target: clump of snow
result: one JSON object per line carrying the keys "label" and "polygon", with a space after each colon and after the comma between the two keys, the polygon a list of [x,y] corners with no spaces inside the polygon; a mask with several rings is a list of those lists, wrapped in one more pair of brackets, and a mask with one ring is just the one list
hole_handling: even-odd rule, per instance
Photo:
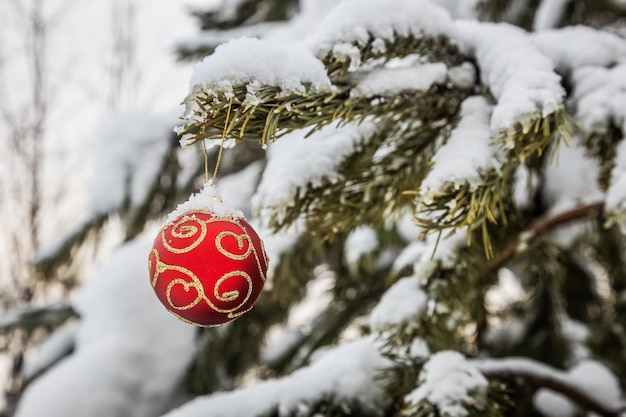
{"label": "clump of snow", "polygon": [[543,31],[557,27],[563,18],[566,8],[572,0],[541,0],[534,17],[533,26],[533,30],[538,31]]}
{"label": "clump of snow", "polygon": [[57,417],[78,416],[105,417],[113,415],[131,415],[135,417],[153,417],[167,411],[174,392],[184,380],[195,349],[195,329],[183,324],[166,312],[152,291],[145,263],[151,247],[151,241],[135,241],[122,247],[97,269],[94,276],[84,284],[73,304],[81,318],[75,334],[76,351],[45,373],[28,386],[16,411],[16,417]]}
{"label": "clump of snow", "polygon": [[355,151],[359,143],[374,133],[375,126],[373,123],[366,121],[360,124],[350,124],[339,127],[337,122],[311,134],[311,129],[299,130],[289,133],[270,145],[267,154],[267,164],[260,183],[253,198],[253,207],[260,215],[262,221],[267,221],[269,216],[278,215],[287,207],[296,196],[297,190],[304,191],[308,184],[315,186],[321,185],[324,178],[330,181],[339,181],[342,177],[336,170],[345,157]]}
{"label": "clump of snow", "polygon": [[485,296],[485,304],[490,312],[495,313],[504,311],[512,305],[522,300],[526,295],[525,291],[521,284],[519,278],[509,269],[503,268],[498,271],[498,282],[488,290]]}
{"label": "clump of snow", "polygon": [[191,195],[187,201],[178,205],[176,209],[169,213],[167,219],[166,224],[173,224],[177,219],[186,214],[195,211],[204,211],[213,213],[214,217],[222,218],[241,219],[245,217],[240,210],[234,208],[222,201],[219,191],[215,185],[209,182],[205,184],[200,192]]}
{"label": "clump of snow", "polygon": [[606,209],[610,212],[626,212],[626,140],[622,140],[617,147],[617,154],[615,158],[615,165],[611,173],[611,182],[607,192],[606,203]]}
{"label": "clump of snow", "polygon": [[404,91],[427,91],[432,85],[444,83],[446,79],[447,69],[446,65],[441,63],[433,63],[431,64],[424,64],[413,67],[403,68],[385,68],[373,70],[365,75],[351,92],[351,97],[369,97],[378,95],[389,96],[395,95]]}
{"label": "clump of snow", "polygon": [[353,49],[352,44],[362,46],[368,43],[373,36],[380,48],[384,47],[382,40],[392,40],[398,36],[449,35],[454,34],[454,26],[452,18],[446,10],[426,0],[345,0],[333,9],[319,26],[320,30],[308,38],[307,41],[317,56],[325,56],[328,52],[337,53],[345,55],[346,49]]}
{"label": "clump of snow", "polygon": [[[543,198],[548,205],[550,214],[555,215],[572,209],[580,205],[595,203],[604,199],[604,194],[600,189],[597,181],[599,173],[598,162],[587,155],[584,147],[579,144],[579,138],[574,137],[575,141],[571,146],[560,145],[554,164],[547,161],[544,172]],[[550,235],[551,240],[567,248],[585,229],[585,224],[574,224],[554,230]]]}
{"label": "clump of snow", "polygon": [[393,357],[394,362],[401,363],[414,366],[416,360],[422,361],[431,355],[430,349],[425,341],[419,338],[413,338],[409,346],[396,343],[389,343],[389,340],[393,340],[396,335],[393,330],[384,330],[379,332],[379,336],[376,340],[379,352],[389,357]]}
{"label": "clump of snow", "polygon": [[513,192],[513,201],[518,208],[523,209],[531,207],[533,203],[533,199],[539,187],[539,176],[529,168],[523,165],[519,165],[515,168]]}
{"label": "clump of snow", "polygon": [[626,127],[626,62],[611,68],[587,66],[574,71],[573,75],[574,89],[574,98],[577,103],[576,118],[586,131],[596,131],[605,132],[611,123],[623,129]]}
{"label": "clump of snow", "polygon": [[560,71],[567,72],[586,66],[594,66],[607,67],[626,57],[626,42],[620,37],[602,30],[593,29],[587,26],[568,26],[563,28],[538,32],[531,35],[533,41],[545,55],[549,57]]}
{"label": "clump of snow", "polygon": [[[565,91],[562,86],[560,76],[555,72],[553,63],[546,57],[532,41],[529,35],[523,30],[508,24],[495,24],[473,21],[456,21],[462,48],[464,52],[476,57],[481,73],[481,79],[488,86],[498,102],[493,111],[491,118],[491,129],[493,133],[509,131],[518,123],[527,126],[531,119],[538,116],[545,117],[562,108]],[[511,142],[508,146],[515,146]]]}
{"label": "clump of snow", "polygon": [[192,93],[199,87],[218,93],[230,93],[234,85],[252,83],[249,94],[254,95],[254,88],[265,85],[277,86],[285,93],[303,93],[307,90],[305,83],[315,90],[322,90],[331,89],[331,84],[323,64],[307,50],[296,45],[282,42],[252,38],[240,38],[228,42],[216,48],[215,52],[196,64],[190,82]]}
{"label": "clump of snow", "polygon": [[364,256],[370,254],[376,250],[379,244],[378,237],[375,230],[369,226],[360,226],[351,233],[347,238],[345,242],[345,249],[344,254],[347,264],[350,265],[356,264]]}
{"label": "clump of snow", "polygon": [[[584,360],[573,367],[567,373],[563,373],[562,378],[566,378],[569,384],[575,386],[584,392],[598,403],[610,409],[617,409],[623,405],[623,401],[621,389],[618,379],[608,368],[599,362],[592,360]],[[547,417],[566,417],[578,415],[580,411],[578,407],[566,397],[561,394],[549,389],[541,389],[535,395],[533,399],[533,403],[540,412]]]}
{"label": "clump of snow", "polygon": [[381,331],[391,326],[396,325],[409,320],[414,320],[426,311],[427,295],[420,289],[418,281],[415,277],[406,277],[401,279],[389,288],[383,295],[378,303],[371,312],[369,318],[370,325],[374,330]]}
{"label": "clump of snow", "polygon": [[481,184],[481,173],[491,169],[499,169],[502,159],[499,149],[493,143],[489,126],[489,117],[492,109],[483,96],[474,96],[466,99],[462,104],[460,121],[453,131],[445,144],[439,148],[432,160],[433,167],[421,185],[421,193],[427,200],[429,195],[438,193],[448,185],[453,185],[455,189],[467,183],[473,189]]}
{"label": "clump of snow", "polygon": [[546,417],[574,417],[580,414],[578,407],[564,396],[551,390],[542,388],[537,391],[533,398],[533,405],[540,413]]}
{"label": "clump of snow", "polygon": [[469,88],[476,83],[477,74],[476,69],[472,63],[465,62],[460,65],[451,67],[448,70],[448,78],[451,83],[456,86],[462,88]]}
{"label": "clump of snow", "polygon": [[379,411],[383,403],[382,387],[376,377],[377,373],[384,368],[391,366],[392,362],[384,357],[377,351],[373,337],[367,337],[355,341],[343,344],[326,352],[310,365],[282,378],[264,381],[249,387],[229,392],[200,397],[165,415],[164,417],[204,417],[209,414],[213,417],[249,417],[252,406],[256,415],[264,415],[277,410],[279,415],[286,415],[297,410],[308,410],[308,407],[323,399],[331,399],[335,404],[357,402],[369,412]]}
{"label": "clump of snow", "polygon": [[451,351],[442,351],[431,356],[420,373],[420,385],[405,397],[407,403],[417,405],[424,400],[436,407],[440,414],[449,417],[463,417],[469,415],[466,406],[475,405],[479,406],[486,401],[486,393],[488,385],[488,381],[473,364],[467,361],[460,353]]}
{"label": "clump of snow", "polygon": [[119,114],[106,122],[99,131],[94,144],[95,169],[90,188],[92,213],[97,214],[106,214],[121,207],[128,201],[132,207],[142,204],[146,198],[160,172],[163,161],[170,147],[173,135],[172,129],[178,121],[174,114],[153,114],[128,112]]}

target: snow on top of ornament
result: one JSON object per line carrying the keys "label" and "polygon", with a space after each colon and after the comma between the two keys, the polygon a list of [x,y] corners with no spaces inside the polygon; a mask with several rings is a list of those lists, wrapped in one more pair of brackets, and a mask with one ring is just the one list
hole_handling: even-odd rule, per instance
{"label": "snow on top of ornament", "polygon": [[271,85],[280,87],[284,93],[305,93],[305,83],[315,90],[331,89],[331,84],[324,66],[310,51],[288,43],[252,38],[239,38],[218,46],[214,52],[195,65],[193,74],[190,82],[192,91],[198,87],[223,92],[231,92],[233,85],[251,83],[252,89],[265,85]]}
{"label": "snow on top of ornament", "polygon": [[220,218],[241,219],[246,219],[240,210],[234,208],[223,202],[215,185],[206,182],[203,188],[200,192],[191,195],[187,201],[178,205],[174,211],[170,212],[167,218],[167,224],[173,224],[175,220],[184,215],[196,211],[204,211],[212,213],[216,217]]}

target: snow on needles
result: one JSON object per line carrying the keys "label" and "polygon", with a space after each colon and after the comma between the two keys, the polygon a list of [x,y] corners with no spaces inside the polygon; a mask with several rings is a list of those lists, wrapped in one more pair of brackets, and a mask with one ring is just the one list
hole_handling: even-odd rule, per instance
{"label": "snow on needles", "polygon": [[547,56],[554,62],[559,71],[570,72],[575,69],[589,65],[607,67],[613,65],[617,60],[626,58],[626,43],[623,38],[607,32],[580,25],[581,26],[569,26],[553,30],[542,31],[531,34],[532,40],[541,50]]}
{"label": "snow on needles", "polygon": [[[566,373],[563,374],[559,373],[559,377],[567,379],[571,385],[574,385],[593,398],[600,404],[616,409],[623,405],[622,400],[622,394],[619,382],[615,375],[605,366],[599,362],[591,360],[586,360],[577,364]],[[554,391],[547,389],[539,389],[533,398],[533,402],[537,409],[546,417],[573,417],[580,414],[577,406],[564,396]]]}
{"label": "snow on needles", "polygon": [[447,68],[445,64],[439,63],[434,63],[405,68],[388,68],[373,70],[365,76],[351,92],[351,96],[355,97],[362,96],[370,97],[376,95],[382,95],[389,96],[397,94],[403,91],[426,91],[434,84],[441,84],[445,82],[447,73]]}
{"label": "snow on needles", "polygon": [[369,42],[371,36],[378,40],[377,46],[384,49],[384,40],[393,40],[396,36],[400,36],[447,35],[454,33],[454,26],[452,18],[446,10],[426,0],[345,0],[333,9],[326,18],[318,27],[322,28],[306,40],[317,56],[324,56],[328,53],[343,55],[348,55],[353,59],[358,59],[358,51],[352,46],[355,44],[361,46]]}
{"label": "snow on needles", "polygon": [[350,404],[356,401],[362,407],[371,412],[379,410],[382,405],[382,388],[375,378],[379,370],[391,366],[391,361],[383,357],[378,351],[373,337],[367,337],[351,342],[345,343],[324,353],[320,358],[307,367],[299,369],[290,375],[279,379],[268,380],[249,387],[226,393],[221,393],[200,397],[169,413],[163,417],[205,417],[209,414],[213,417],[249,417],[253,408],[255,415],[264,415],[272,413],[276,410],[278,415],[289,415],[300,409],[306,415],[309,407],[326,398],[332,398],[334,403],[346,402]]}
{"label": "snow on needles", "polygon": [[501,162],[500,153],[497,147],[492,144],[492,138],[489,126],[489,118],[492,107],[488,105],[484,97],[480,96],[473,96],[465,100],[462,105],[460,121],[454,129],[446,143],[439,148],[432,161],[433,167],[422,183],[421,188],[422,194],[426,196],[444,189],[446,185],[451,184],[456,188],[467,182],[472,189],[481,184],[481,173],[491,169],[499,169]]}
{"label": "snow on needles", "polygon": [[379,302],[374,308],[370,314],[369,319],[372,329],[378,331],[382,331],[392,326],[415,318],[420,315],[426,310],[427,298],[426,294],[420,289],[418,280],[414,277],[406,277],[401,279],[392,286],[384,293]]}
{"label": "snow on needles", "polygon": [[260,213],[262,220],[269,220],[263,215],[267,212],[273,214],[280,213],[280,208],[286,208],[295,197],[296,191],[304,191],[308,184],[315,186],[321,185],[324,178],[333,181],[340,180],[341,175],[336,171],[344,157],[353,152],[360,141],[364,140],[374,132],[375,124],[367,121],[360,124],[350,124],[339,127],[337,122],[323,128],[307,137],[311,129],[299,130],[285,135],[270,145],[267,154],[267,164],[253,200],[253,208]]}
{"label": "snow on needles", "polygon": [[309,84],[315,90],[331,89],[331,83],[327,75],[324,65],[307,50],[296,45],[283,42],[250,38],[239,38],[217,47],[214,53],[206,57],[200,62],[195,65],[190,84],[192,92],[199,87],[216,92],[231,92],[234,85],[254,83],[249,90],[249,95],[254,95],[254,86],[268,85],[280,87],[283,93],[304,93],[306,89],[305,84]]}
{"label": "snow on needles", "polygon": [[426,362],[420,374],[421,385],[404,398],[409,404],[416,405],[425,401],[437,407],[440,415],[450,417],[464,417],[469,415],[466,406],[473,405],[480,407],[481,403],[486,402],[486,393],[488,386],[488,381],[475,366],[466,360],[460,353],[451,351],[443,351],[435,354]]}
{"label": "snow on needles", "polygon": [[562,108],[565,91],[561,85],[560,76],[555,72],[553,63],[536,46],[526,32],[516,27],[506,24],[496,24],[471,21],[456,21],[460,42],[465,52],[476,56],[483,80],[497,100],[491,119],[491,128],[494,133],[510,131],[518,122],[525,126],[535,117],[545,117]]}

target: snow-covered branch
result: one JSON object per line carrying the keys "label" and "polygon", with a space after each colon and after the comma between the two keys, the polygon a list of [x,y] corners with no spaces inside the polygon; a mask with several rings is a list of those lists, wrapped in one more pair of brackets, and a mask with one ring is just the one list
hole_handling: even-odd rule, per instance
{"label": "snow-covered branch", "polygon": [[348,406],[355,405],[363,410],[364,414],[380,416],[384,402],[382,398],[382,387],[375,377],[379,371],[391,365],[391,361],[381,356],[377,349],[373,338],[368,337],[344,344],[325,353],[320,359],[284,378],[264,381],[249,387],[226,393],[220,393],[198,398],[169,413],[165,417],[203,417],[209,414],[214,417],[246,417],[263,416],[275,411],[284,416],[310,409],[323,401],[340,406],[344,404]]}
{"label": "snow-covered branch", "polygon": [[548,388],[564,395],[586,409],[594,412],[604,417],[619,417],[624,404],[616,403],[614,398],[609,398],[595,386],[583,386],[573,381],[571,375],[540,362],[526,358],[512,358],[473,360],[470,362],[475,365],[479,371],[489,378],[516,381],[522,380],[538,387]]}
{"label": "snow-covered branch", "polygon": [[58,305],[40,306],[36,306],[30,305],[21,307],[16,309],[3,312],[0,318],[0,333],[4,333],[17,328],[32,329],[43,327],[56,327],[68,319],[77,315],[73,308],[70,304],[56,304]]}

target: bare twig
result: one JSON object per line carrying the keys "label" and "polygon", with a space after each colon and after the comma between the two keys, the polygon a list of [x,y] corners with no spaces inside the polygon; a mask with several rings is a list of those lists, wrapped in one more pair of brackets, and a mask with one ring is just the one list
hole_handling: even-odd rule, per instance
{"label": "bare twig", "polygon": [[604,202],[596,202],[587,205],[579,206],[573,209],[551,216],[541,218],[536,221],[529,227],[518,234],[506,248],[495,257],[477,277],[475,281],[478,285],[484,284],[484,281],[489,277],[490,273],[496,271],[514,258],[519,253],[523,251],[523,247],[531,243],[542,235],[556,228],[567,224],[577,220],[599,216],[603,214],[604,210]]}

